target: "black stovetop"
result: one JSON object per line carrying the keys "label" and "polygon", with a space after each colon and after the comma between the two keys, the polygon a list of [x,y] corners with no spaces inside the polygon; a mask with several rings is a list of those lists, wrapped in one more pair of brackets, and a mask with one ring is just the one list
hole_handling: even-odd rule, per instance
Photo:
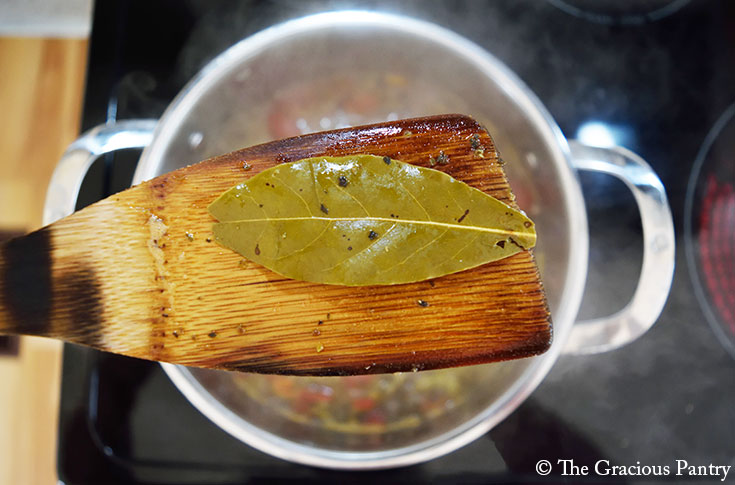
{"label": "black stovetop", "polygon": [[[346,482],[399,481],[446,483],[580,481],[558,475],[559,467],[546,480],[535,473],[537,460],[573,459],[577,465],[592,465],[601,458],[615,465],[674,465],[677,458],[698,465],[735,465],[735,361],[708,323],[690,277],[684,250],[684,205],[687,183],[708,131],[735,100],[735,2],[667,0],[599,2],[586,9],[580,0],[434,1],[305,1],[105,0],[95,7],[84,110],[83,129],[118,119],[159,116],[181,87],[207,62],[240,39],[280,21],[330,9],[357,8],[396,12],[432,21],[456,31],[484,47],[514,70],[541,99],[570,139],[588,122],[602,122],[620,134],[619,142],[643,156],[659,174],[668,192],[677,230],[677,267],[671,296],[657,326],[633,344],[603,355],[562,357],[536,392],[496,429],[461,450],[428,463],[398,470],[364,473],[333,472],[292,464],[263,454],[229,436],[196,411],[153,363],[106,354],[70,345],[65,346],[60,417],[58,470],[61,481],[70,484],[130,483],[174,484],[191,483],[243,483],[283,480]],[[622,184],[600,176],[581,176],[589,213],[591,269],[581,317],[611,314],[630,299],[641,259],[640,223],[633,200]],[[121,154],[96,164],[84,184],[80,206],[127,186],[137,154]],[[642,477],[605,477],[609,480],[636,481]]]}

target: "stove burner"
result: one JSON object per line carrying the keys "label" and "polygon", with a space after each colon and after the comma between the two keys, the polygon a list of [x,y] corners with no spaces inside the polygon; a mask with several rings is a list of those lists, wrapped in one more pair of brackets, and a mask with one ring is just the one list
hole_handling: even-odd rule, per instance
{"label": "stove burner", "polygon": [[696,160],[688,185],[685,206],[685,239],[687,258],[697,297],[711,326],[722,343],[735,356],[735,142],[735,104],[732,104],[721,116],[707,136]]}
{"label": "stove burner", "polygon": [[592,2],[585,0],[547,0],[553,5],[571,15],[596,23],[608,25],[638,25],[657,21],[676,12],[689,3],[691,0],[640,0],[636,1],[614,0],[599,0]]}
{"label": "stove burner", "polygon": [[[359,474],[306,467],[265,455],[232,438],[195,409],[156,364],[65,344],[60,408],[57,470],[61,484],[86,485],[121,483],[158,485],[305,482],[366,484],[403,482],[422,483],[493,482],[530,483],[562,482],[557,459],[570,459],[586,465],[605,458],[616,464],[629,464],[644,455],[661,464],[678,456],[682,443],[697,442],[686,451],[690,463],[728,463],[735,438],[735,387],[719,384],[732,382],[735,364],[707,328],[698,327],[708,337],[693,343],[690,322],[705,319],[689,282],[681,271],[659,326],[631,347],[601,356],[579,356],[559,360],[543,383],[525,403],[487,435],[446,457],[417,466]],[[113,119],[158,118],[172,99],[207,61],[241,38],[281,21],[345,4],[387,10],[436,21],[488,48],[526,81],[568,134],[590,119],[606,123],[617,143],[624,143],[646,155],[665,182],[677,222],[683,223],[684,210],[678,211],[694,161],[689,138],[703,139],[709,128],[699,122],[710,113],[721,113],[731,100],[735,63],[724,62],[735,13],[733,2],[695,2],[661,22],[651,22],[664,15],[649,15],[638,29],[611,29],[609,25],[583,20],[546,3],[533,0],[505,0],[494,2],[420,2],[305,0],[212,2],[208,0],[152,0],[145,2],[112,0],[96,3],[91,37],[83,119],[84,130]],[[631,278],[618,279],[616,254],[639,257],[638,214],[625,187],[588,173],[582,177],[599,230],[589,254],[603,262],[591,293],[610,292],[609,300],[590,300],[588,318],[624,303],[631,292],[620,290]],[[80,207],[128,186],[139,154],[123,152],[94,164],[79,197]],[[729,178],[703,166],[697,193],[705,194],[710,173],[714,176],[713,195]],[[550,460],[555,469],[550,477],[539,477],[534,468],[540,459]],[[640,16],[672,2],[639,0],[649,8],[632,12]],[[698,233],[700,204],[691,203],[691,227]],[[587,1],[585,13],[596,12],[613,0]],[[628,142],[617,138],[616,127],[630,128]],[[557,5],[582,7],[581,0],[554,0]],[[427,76],[440,67],[428,62]],[[617,0],[625,6],[640,4],[631,0]],[[698,245],[691,254],[699,264]],[[608,227],[602,220],[621,221]],[[622,481],[636,477],[606,477]],[[697,19],[684,15],[690,9]],[[619,16],[621,11],[601,11]]]}

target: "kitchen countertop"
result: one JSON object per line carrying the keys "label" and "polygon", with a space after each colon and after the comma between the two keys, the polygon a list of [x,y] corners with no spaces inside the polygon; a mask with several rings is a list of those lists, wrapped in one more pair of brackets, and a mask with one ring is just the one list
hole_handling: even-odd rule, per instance
{"label": "kitchen countertop", "polygon": [[[45,191],[53,169],[66,147],[78,134],[86,63],[87,39],[56,39],[33,37],[0,37],[0,105],[3,109],[3,116],[0,120],[0,234],[18,234],[40,227]],[[0,356],[0,453],[0,485],[57,483],[56,448],[62,344],[56,341],[25,336],[16,347],[17,353]]]}

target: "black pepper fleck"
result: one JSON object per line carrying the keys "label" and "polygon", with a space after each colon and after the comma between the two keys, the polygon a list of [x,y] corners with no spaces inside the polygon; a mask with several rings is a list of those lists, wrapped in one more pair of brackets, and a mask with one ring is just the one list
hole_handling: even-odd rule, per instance
{"label": "black pepper fleck", "polygon": [[442,151],[440,151],[438,156],[436,158],[432,157],[429,158],[429,162],[430,166],[434,166],[437,164],[441,165],[445,165],[449,163],[449,157]]}
{"label": "black pepper fleck", "polygon": [[254,250],[255,255],[260,255],[261,252],[259,248],[259,244],[256,244],[256,246]]}
{"label": "black pepper fleck", "polygon": [[320,207],[320,209],[323,213],[328,214],[329,211],[328,211],[327,207],[324,206],[324,204],[321,204]]}
{"label": "black pepper fleck", "polygon": [[499,241],[496,244],[498,247],[503,248],[505,247],[505,241],[503,240]]}
{"label": "black pepper fleck", "polygon": [[417,304],[422,307],[428,307],[429,305],[429,303],[428,302],[421,299],[419,299],[418,301],[417,299]]}
{"label": "black pepper fleck", "polygon": [[384,163],[388,165],[392,164],[391,163],[391,158],[387,156],[384,156],[383,159]]}
{"label": "black pepper fleck", "polygon": [[339,176],[338,181],[339,186],[342,187],[346,187],[349,183],[346,177],[344,176]]}
{"label": "black pepper fleck", "polygon": [[185,233],[186,237],[189,241],[193,241],[194,239],[194,235],[192,233],[188,232]]}
{"label": "black pepper fleck", "polygon": [[321,321],[320,319],[317,324],[318,325],[322,325],[323,323],[322,319]]}
{"label": "black pepper fleck", "polygon": [[211,338],[213,338],[217,337],[217,335],[216,331],[212,331],[207,335]]}
{"label": "black pepper fleck", "polygon": [[178,338],[179,336],[179,332],[176,330],[175,329],[172,333],[175,338]]}
{"label": "black pepper fleck", "polygon": [[244,171],[248,171],[252,168],[247,162],[243,162],[243,166],[242,167]]}
{"label": "black pepper fleck", "polygon": [[511,237],[512,238],[508,238],[508,241],[512,244],[516,246],[522,250],[526,250],[526,248],[525,247],[521,245]]}
{"label": "black pepper fleck", "polygon": [[377,238],[378,237],[378,233],[374,232],[376,231],[371,230],[368,235],[368,238],[371,240],[373,240]]}
{"label": "black pepper fleck", "polygon": [[206,238],[205,240],[207,243],[211,243],[212,241],[212,239],[211,238]]}
{"label": "black pepper fleck", "polygon": [[474,151],[475,150],[481,147],[479,140],[480,138],[478,134],[474,134],[471,138],[471,147]]}
{"label": "black pepper fleck", "polygon": [[466,209],[462,216],[459,218],[458,218],[457,222],[460,223],[463,221],[468,214],[469,213],[469,209]]}
{"label": "black pepper fleck", "polygon": [[352,246],[348,246],[347,250],[348,249],[350,251],[353,249]]}
{"label": "black pepper fleck", "polygon": [[435,282],[432,280],[430,280],[429,283],[431,287],[435,287]]}

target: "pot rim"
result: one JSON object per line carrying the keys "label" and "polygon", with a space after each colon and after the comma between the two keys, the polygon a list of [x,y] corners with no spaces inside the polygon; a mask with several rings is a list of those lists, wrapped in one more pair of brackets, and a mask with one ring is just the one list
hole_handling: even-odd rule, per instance
{"label": "pot rim", "polygon": [[280,23],[242,40],[212,60],[183,88],[161,117],[154,133],[153,141],[144,151],[134,175],[133,185],[158,175],[155,160],[160,159],[186,114],[199,97],[214,85],[219,78],[248,58],[274,42],[317,29],[341,26],[373,27],[399,31],[439,44],[475,65],[488,77],[494,80],[502,91],[515,101],[536,127],[552,153],[560,178],[565,209],[569,215],[569,255],[566,280],[558,308],[554,314],[554,342],[545,354],[535,357],[515,382],[492,404],[463,424],[431,439],[410,446],[375,452],[344,452],[302,445],[275,435],[253,425],[230,410],[208,392],[185,367],[165,363],[161,365],[174,384],[197,409],[226,432],[243,442],[271,455],[297,463],[327,468],[360,470],[399,467],[423,462],[449,453],[477,439],[503,420],[524,401],[543,380],[560,354],[579,310],[586,278],[588,258],[588,228],[581,188],[571,164],[567,141],[553,118],[533,92],[505,65],[481,47],[456,33],[432,23],[396,14],[356,10],[341,10],[310,15]]}

